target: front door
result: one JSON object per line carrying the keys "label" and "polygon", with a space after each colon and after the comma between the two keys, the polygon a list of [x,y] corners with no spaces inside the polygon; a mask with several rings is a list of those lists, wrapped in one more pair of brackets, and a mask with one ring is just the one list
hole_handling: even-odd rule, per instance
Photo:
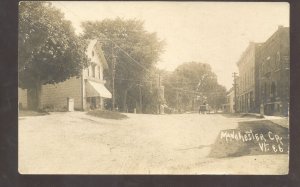
{"label": "front door", "polygon": [[97,97],[91,97],[91,108],[94,109],[95,109],[97,105],[96,98]]}
{"label": "front door", "polygon": [[97,105],[96,104],[96,97],[88,97],[87,100],[88,105],[89,109],[95,109]]}
{"label": "front door", "polygon": [[38,104],[37,100],[37,96],[36,89],[27,89],[27,95],[28,109],[32,110],[37,109],[37,102]]}

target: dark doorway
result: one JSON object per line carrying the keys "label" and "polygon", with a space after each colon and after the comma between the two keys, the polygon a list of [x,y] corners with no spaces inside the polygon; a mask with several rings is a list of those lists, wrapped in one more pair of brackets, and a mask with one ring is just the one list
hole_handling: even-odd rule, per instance
{"label": "dark doorway", "polygon": [[36,89],[27,89],[27,96],[28,108],[29,110],[33,110],[37,109],[38,102],[37,101],[37,94]]}

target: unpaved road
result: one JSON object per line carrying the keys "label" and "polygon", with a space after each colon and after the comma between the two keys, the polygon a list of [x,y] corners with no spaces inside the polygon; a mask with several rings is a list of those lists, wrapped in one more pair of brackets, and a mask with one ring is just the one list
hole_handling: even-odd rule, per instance
{"label": "unpaved road", "polygon": [[115,120],[103,119],[87,115],[83,112],[71,112],[67,113],[53,113],[45,116],[19,117],[19,172],[23,174],[286,174],[288,170],[288,154],[247,154],[240,156],[216,158],[210,156],[212,151],[216,152],[219,148],[215,145],[221,130],[238,128],[238,122],[253,120],[249,118],[229,118],[219,114],[209,115],[188,114],[166,115],[125,114],[130,118],[121,120]]}

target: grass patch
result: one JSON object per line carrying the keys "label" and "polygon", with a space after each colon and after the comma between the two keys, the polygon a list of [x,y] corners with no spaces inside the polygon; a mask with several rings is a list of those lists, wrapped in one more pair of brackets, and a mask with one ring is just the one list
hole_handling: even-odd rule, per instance
{"label": "grass patch", "polygon": [[19,117],[30,116],[40,116],[47,115],[50,113],[43,111],[39,111],[25,110],[19,110],[19,114],[18,115]]}
{"label": "grass patch", "polygon": [[88,112],[87,113],[87,114],[97,117],[108,119],[112,119],[119,120],[128,118],[127,116],[118,112],[103,110],[93,110]]}

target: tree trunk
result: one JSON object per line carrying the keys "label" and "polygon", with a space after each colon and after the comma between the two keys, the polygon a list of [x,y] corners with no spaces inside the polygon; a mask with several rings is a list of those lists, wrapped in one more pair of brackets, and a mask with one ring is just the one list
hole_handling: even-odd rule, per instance
{"label": "tree trunk", "polygon": [[192,97],[192,104],[191,111],[195,111],[195,99],[193,95]]}
{"label": "tree trunk", "polygon": [[36,94],[36,89],[34,88],[27,88],[27,97],[28,109],[31,110],[35,110],[37,109]]}
{"label": "tree trunk", "polygon": [[41,96],[42,86],[41,82],[37,80],[34,87],[32,88],[28,88],[27,91],[27,95],[28,109],[33,110],[40,110],[42,109],[41,102]]}
{"label": "tree trunk", "polygon": [[40,81],[38,80],[36,83],[36,94],[37,106],[37,110],[42,110],[41,100],[42,90],[42,85]]}
{"label": "tree trunk", "polygon": [[127,96],[128,90],[126,90],[128,89],[124,90],[123,101],[123,112],[127,112]]}

